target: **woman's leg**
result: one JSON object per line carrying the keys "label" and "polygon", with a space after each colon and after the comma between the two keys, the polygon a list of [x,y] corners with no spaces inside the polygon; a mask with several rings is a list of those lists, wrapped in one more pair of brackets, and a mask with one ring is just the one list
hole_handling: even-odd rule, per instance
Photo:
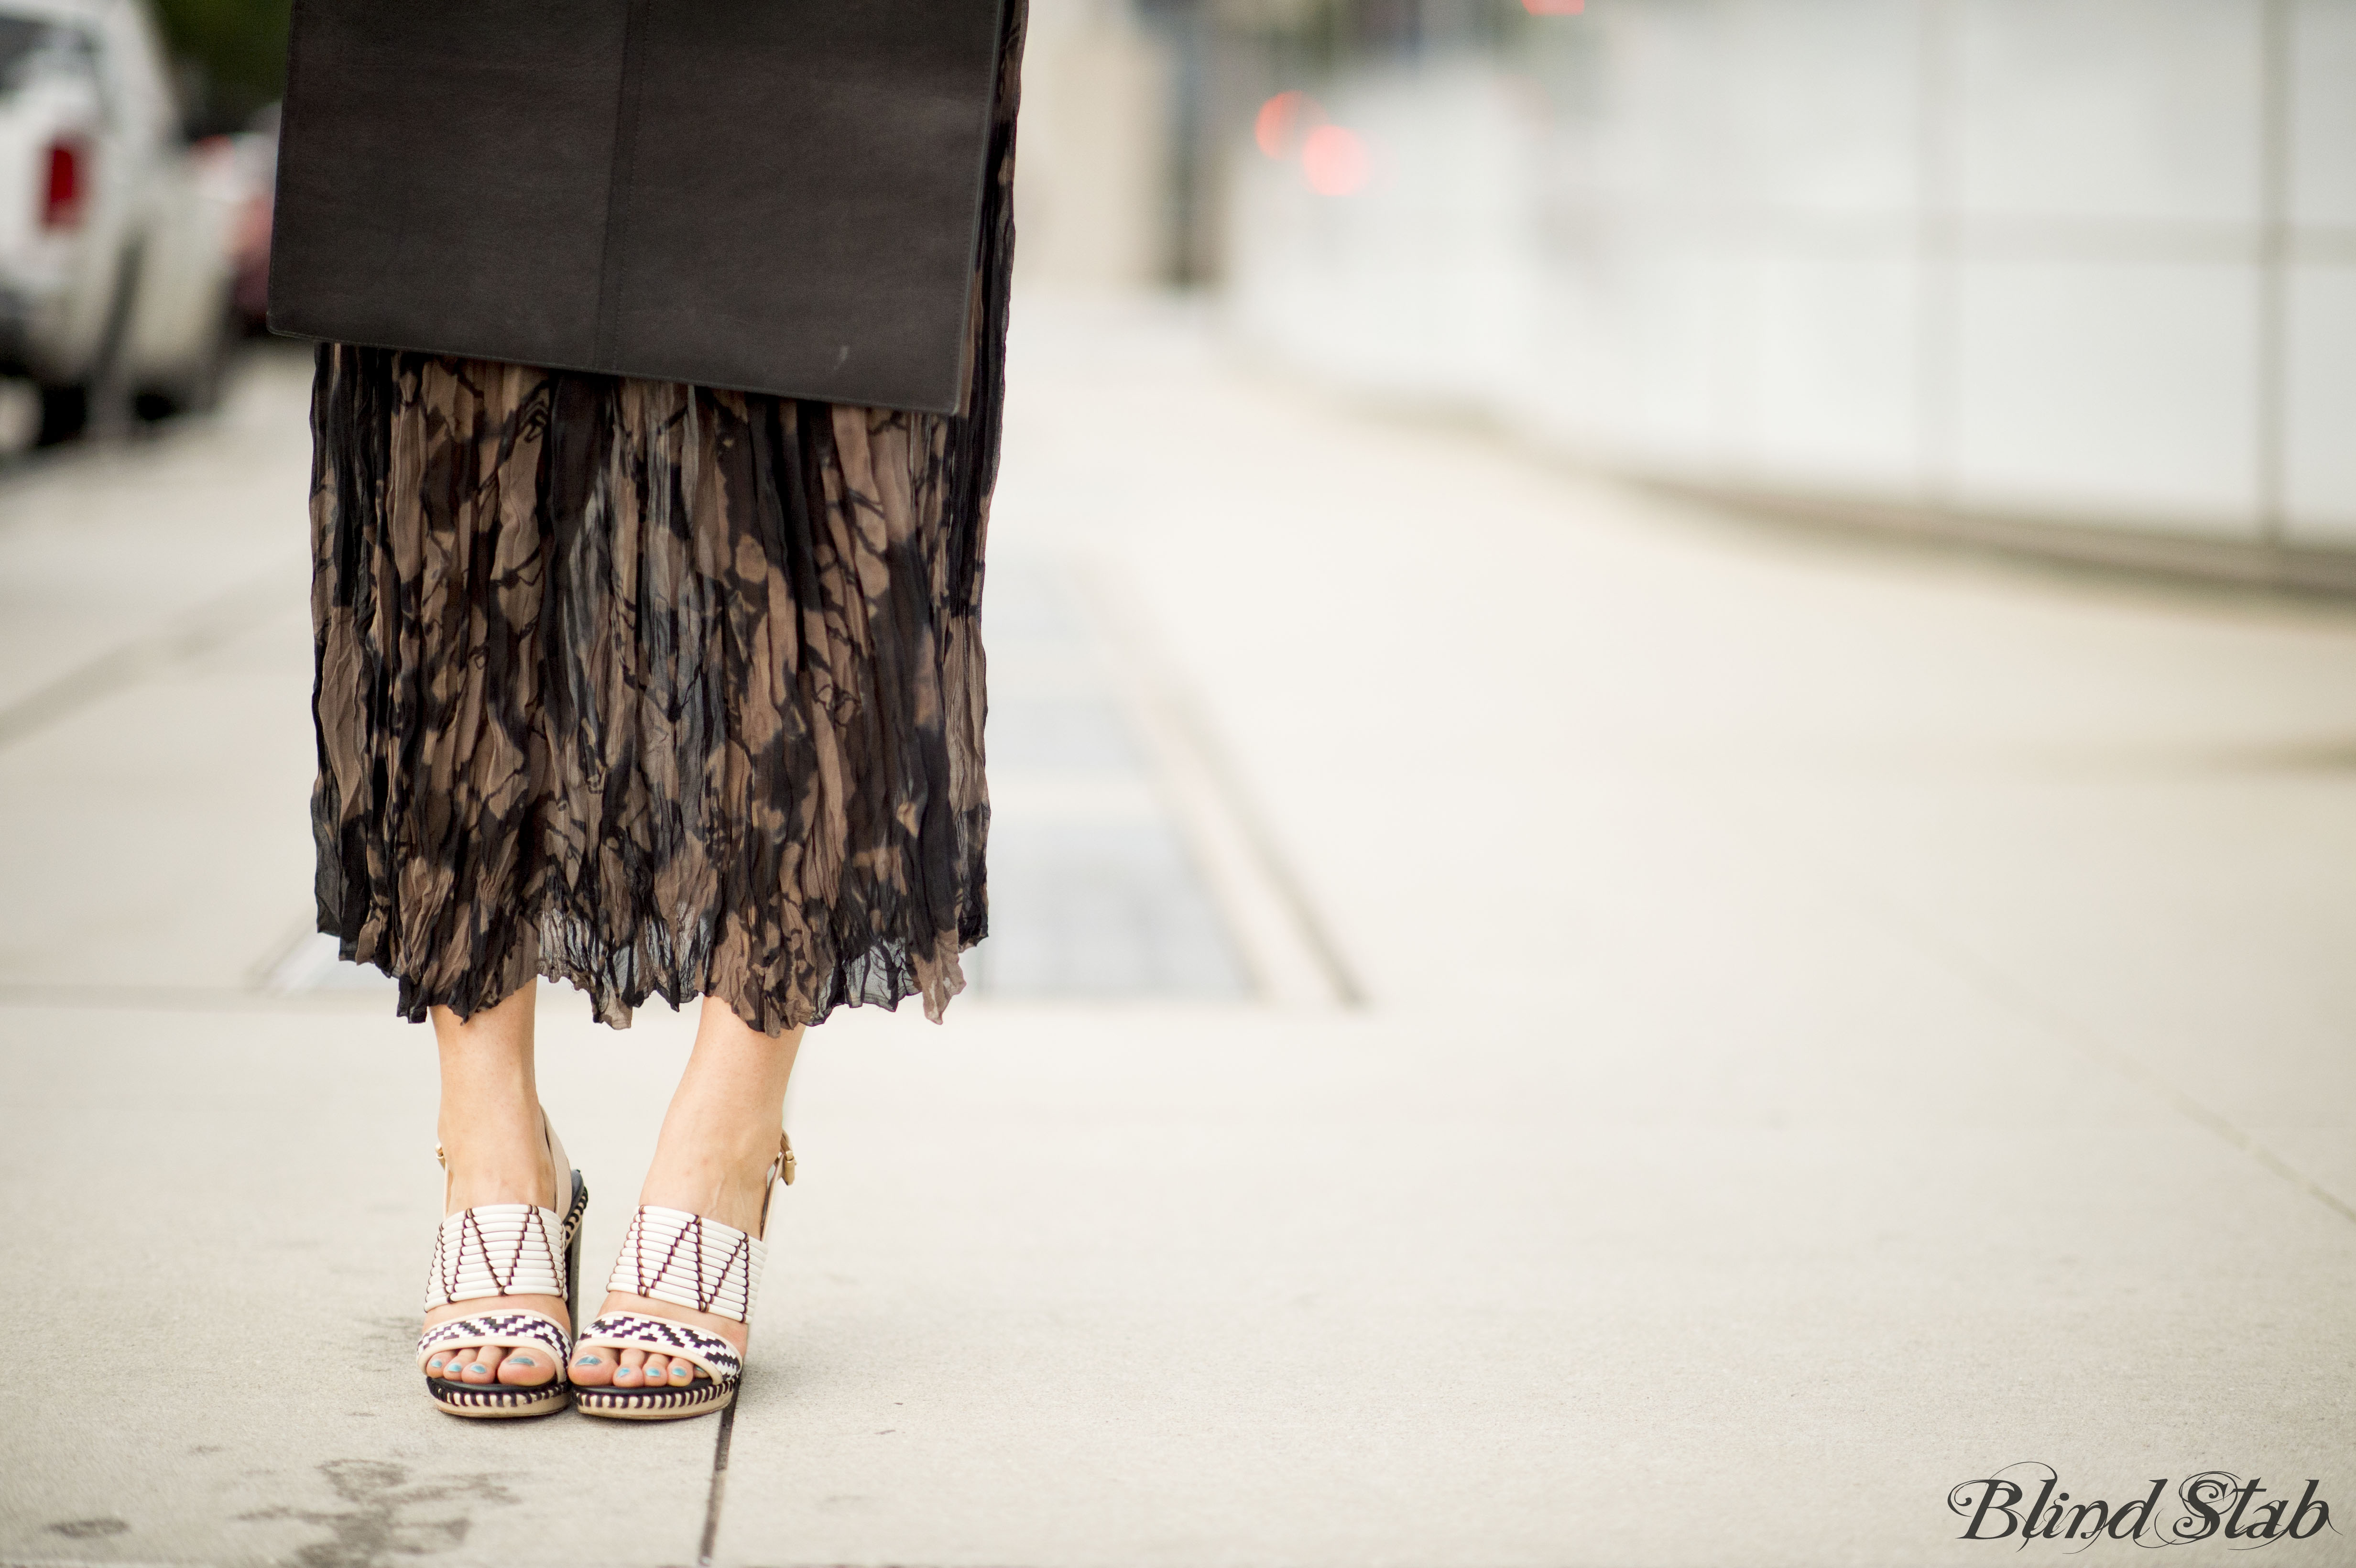
{"label": "woman's leg", "polygon": [[[523,1202],[552,1206],[560,1175],[552,1167],[536,1089],[533,1035],[536,985],[528,983],[497,1005],[461,1022],[447,1008],[434,1007],[431,1015],[439,1048],[442,1092],[437,1128],[449,1175],[445,1212],[480,1205]],[[543,1351],[455,1346],[437,1352],[428,1362],[429,1374],[473,1384],[537,1385],[553,1377],[557,1369]],[[520,1296],[471,1300],[436,1307],[426,1314],[425,1326],[513,1307],[543,1312],[570,1327],[565,1302],[553,1296]]]}
{"label": "woman's leg", "polygon": [[[758,1235],[767,1190],[766,1177],[777,1152],[784,1097],[802,1033],[798,1027],[776,1036],[760,1035],[717,998],[703,999],[693,1051],[666,1113],[659,1145],[638,1202],[691,1212]],[[571,1376],[580,1385],[633,1388],[659,1383],[684,1386],[692,1376],[690,1365],[634,1349],[589,1347],[576,1351]],[[599,1315],[630,1311],[666,1317],[723,1336],[742,1353],[747,1346],[747,1328],[737,1321],[617,1291],[606,1296]]]}

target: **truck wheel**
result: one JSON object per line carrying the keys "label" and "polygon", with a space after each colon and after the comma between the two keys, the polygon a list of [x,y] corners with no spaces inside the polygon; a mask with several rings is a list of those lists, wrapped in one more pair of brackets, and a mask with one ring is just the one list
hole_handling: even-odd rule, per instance
{"label": "truck wheel", "polygon": [[71,440],[80,435],[88,425],[91,413],[89,389],[86,385],[43,385],[39,388],[41,416],[36,445],[46,446]]}

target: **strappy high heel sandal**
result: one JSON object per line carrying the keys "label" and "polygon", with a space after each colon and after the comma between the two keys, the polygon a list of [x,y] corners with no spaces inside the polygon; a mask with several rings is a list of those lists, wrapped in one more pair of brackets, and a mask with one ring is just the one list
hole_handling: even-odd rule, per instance
{"label": "strappy high heel sandal", "polygon": [[[543,1126],[555,1169],[561,1174],[556,1196],[562,1211],[522,1203],[476,1206],[447,1215],[440,1226],[425,1293],[425,1309],[497,1296],[545,1296],[564,1299],[573,1321],[578,1322],[581,1229],[589,1194],[580,1171],[572,1168],[543,1112]],[[427,1394],[439,1408],[454,1415],[474,1418],[511,1418],[547,1414],[564,1408],[573,1394],[565,1376],[571,1355],[566,1328],[544,1313],[525,1308],[509,1308],[452,1319],[427,1329],[418,1341],[417,1357],[422,1372],[437,1347],[468,1345],[539,1349],[555,1356],[555,1376],[541,1385],[472,1384],[426,1374]]]}
{"label": "strappy high heel sandal", "polygon": [[[638,1208],[608,1281],[608,1291],[637,1294],[745,1323],[750,1316],[766,1261],[766,1225],[776,1188],[794,1181],[796,1157],[781,1133],[779,1150],[766,1175],[759,1235],[752,1235],[704,1217],[658,1206]],[[630,1388],[576,1386],[575,1404],[583,1413],[619,1419],[672,1420],[717,1412],[733,1402],[742,1377],[742,1358],[728,1339],[670,1319],[636,1313],[616,1313],[593,1320],[578,1338],[581,1348],[637,1349],[689,1363],[697,1371],[689,1384]]]}

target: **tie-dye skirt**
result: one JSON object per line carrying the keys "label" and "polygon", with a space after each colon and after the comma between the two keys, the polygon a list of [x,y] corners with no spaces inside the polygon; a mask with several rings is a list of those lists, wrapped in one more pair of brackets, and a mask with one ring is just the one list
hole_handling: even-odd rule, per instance
{"label": "tie-dye skirt", "polygon": [[396,977],[403,1016],[421,1020],[435,1004],[469,1016],[542,975],[573,982],[616,1027],[645,999],[715,996],[764,1032],[817,1021],[843,1003],[892,1006],[915,994],[934,1019],[962,986],[958,955],[986,932],[982,551],[1001,422],[1020,9],[1006,50],[975,298],[972,379],[962,415],[910,413],[332,344],[319,349],[313,402],[317,912],[345,955]]}

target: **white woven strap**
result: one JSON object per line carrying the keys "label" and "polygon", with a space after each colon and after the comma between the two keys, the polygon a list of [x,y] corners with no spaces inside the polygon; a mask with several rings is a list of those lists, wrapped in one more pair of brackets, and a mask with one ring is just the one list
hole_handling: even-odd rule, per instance
{"label": "white woven strap", "polygon": [[625,1313],[600,1317],[590,1323],[577,1342],[582,1349],[597,1346],[617,1349],[638,1349],[690,1361],[703,1369],[716,1382],[730,1383],[741,1377],[742,1360],[734,1347],[723,1338],[669,1319]]}
{"label": "white woven strap", "polygon": [[446,1216],[438,1232],[423,1303],[426,1308],[486,1297],[524,1295],[565,1297],[563,1222],[553,1210],[519,1203],[474,1207]]}
{"label": "white woven strap", "polygon": [[562,1327],[548,1316],[527,1310],[508,1310],[453,1319],[428,1328],[418,1341],[418,1365],[423,1371],[435,1349],[447,1345],[494,1346],[514,1349],[543,1348],[553,1356],[559,1382],[563,1379],[563,1369],[570,1358],[569,1339]]}
{"label": "white woven strap", "polygon": [[636,1212],[608,1281],[607,1289],[649,1297],[742,1321],[749,1319],[766,1258],[766,1243],[744,1232],[686,1211],[644,1205]]}

